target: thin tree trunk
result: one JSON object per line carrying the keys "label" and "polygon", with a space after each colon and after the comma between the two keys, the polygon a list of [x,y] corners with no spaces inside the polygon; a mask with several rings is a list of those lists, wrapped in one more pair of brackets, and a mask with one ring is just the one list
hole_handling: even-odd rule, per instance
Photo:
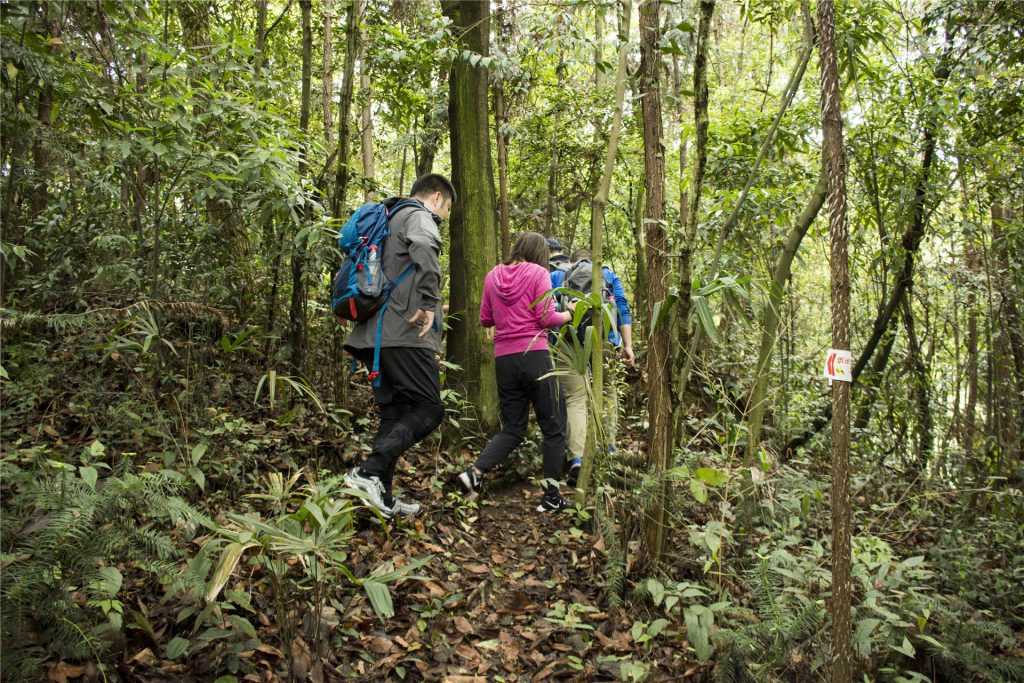
{"label": "thin tree trunk", "polygon": [[[485,277],[497,257],[497,217],[489,129],[488,91],[489,85],[487,68],[479,66],[474,67],[468,59],[460,57],[453,64],[450,76],[449,98],[449,114],[453,181],[459,194],[450,216],[450,311],[459,316],[451,320],[447,344],[447,359],[462,368],[461,372],[449,372],[448,379],[460,385],[468,402],[478,408],[480,424],[485,431],[496,430],[498,419],[493,350],[477,320]],[[487,56],[489,52],[490,4],[485,2],[462,2],[446,0],[442,2],[442,12],[452,20],[460,52]]]}
{"label": "thin tree trunk", "polygon": [[[642,101],[643,132],[646,188],[645,229],[647,245],[648,319],[653,320],[654,302],[664,302],[667,294],[667,275],[666,258],[668,243],[664,222],[665,210],[664,178],[665,158],[662,140],[662,122],[660,80],[660,0],[644,0],[641,6],[639,25],[641,51],[640,82]],[[647,363],[649,402],[648,460],[653,474],[656,478],[670,466],[672,445],[671,398],[671,349],[670,324],[660,324],[649,332]],[[650,567],[656,567],[660,562],[665,540],[667,485],[664,481],[659,487],[655,502],[645,518],[641,558]],[[701,28],[705,36],[714,5],[714,0],[701,0]]]}
{"label": "thin tree trunk", "polygon": [[964,427],[963,440],[965,453],[970,462],[974,453],[974,444],[978,429],[976,422],[976,411],[978,398],[979,338],[975,276],[981,271],[981,260],[979,249],[970,240],[970,235],[965,241],[966,263],[970,278],[967,288],[967,296],[965,304],[965,314],[967,319],[967,394],[964,411]]}
{"label": "thin tree trunk", "polygon": [[[621,132],[623,107],[627,78],[628,38],[632,5],[631,0],[621,0],[619,27],[620,40],[616,73],[615,100],[605,164],[597,192],[592,203],[591,224],[592,278],[602,278],[603,238],[605,213],[608,201]],[[604,325],[596,323],[592,327],[594,336],[591,362],[592,372],[593,420],[600,421],[603,417],[603,405]],[[578,502],[585,503],[587,487],[595,458],[584,458],[578,482]],[[598,441],[598,448],[603,448],[607,445]],[[604,289],[593,285],[595,291],[600,292]],[[588,430],[597,436],[598,430]]]}
{"label": "thin tree trunk", "polygon": [[258,0],[257,5],[257,22],[255,48],[255,58],[254,69],[257,76],[261,75],[265,54],[265,47],[267,31],[266,25],[268,5],[268,0]]}
{"label": "thin tree trunk", "polygon": [[365,27],[361,30],[361,37],[359,50],[360,72],[360,91],[362,103],[361,114],[361,136],[364,195],[364,203],[373,201],[374,194],[372,187],[375,181],[375,163],[373,143],[373,131],[372,106],[369,72],[367,61],[367,33]]}
{"label": "thin tree trunk", "polygon": [[505,258],[510,250],[508,172],[507,138],[503,131],[506,116],[505,110],[503,81],[496,80],[493,87],[494,101],[495,134],[499,177],[499,194],[498,205],[501,242],[501,257]]}
{"label": "thin tree trunk", "polygon": [[917,412],[917,420],[918,438],[914,444],[916,466],[921,469],[927,464],[933,449],[934,442],[933,423],[931,409],[930,382],[925,361],[922,356],[923,346],[917,335],[914,317],[910,304],[911,299],[908,295],[904,300],[902,314],[908,342],[908,359],[912,373],[911,381],[911,396]]}
{"label": "thin tree trunk", "polygon": [[[645,186],[644,179],[641,177],[635,186],[635,194],[631,203],[631,227],[634,239],[634,249],[636,265],[636,276],[634,295],[637,314],[634,319],[633,328],[634,339],[640,334],[640,327],[637,323],[646,315],[647,307],[647,279],[646,244],[644,229],[644,210]],[[645,315],[640,315],[641,311]]]}
{"label": "thin tree trunk", "polygon": [[[327,148],[331,148],[332,138],[332,120],[330,108],[330,104],[333,97],[333,21],[334,17],[333,0],[323,0],[323,59],[321,80],[322,90],[322,113],[325,143]],[[261,4],[264,5],[264,22],[265,20],[265,6],[266,0],[261,0]]]}
{"label": "thin tree trunk", "polygon": [[[291,366],[295,372],[301,373],[304,365],[307,333],[307,324],[305,307],[306,297],[306,273],[307,250],[305,240],[295,240],[293,244],[291,264],[292,286],[289,314],[289,341]],[[306,178],[308,167],[307,156],[309,152],[305,139],[308,132],[311,108],[312,48],[312,37],[311,16],[312,0],[300,0],[302,37],[301,95],[300,112],[300,129],[303,140],[298,169],[299,178]]]}
{"label": "thin tree trunk", "polygon": [[[818,0],[818,18],[822,90],[821,101],[823,137],[823,149],[828,165],[832,320],[832,346],[837,349],[850,350],[850,288],[848,268],[848,233],[846,199],[846,168],[842,129],[841,106],[835,40],[834,8],[832,0]],[[851,605],[851,516],[849,486],[850,406],[851,382],[835,381],[832,388],[833,403],[832,462],[832,594],[830,608],[833,623],[831,680],[835,683],[849,683],[853,676],[852,624]]]}
{"label": "thin tree trunk", "polygon": [[346,36],[346,46],[343,81],[339,99],[338,124],[338,154],[334,193],[332,204],[332,215],[337,218],[342,218],[347,211],[347,188],[351,177],[350,156],[350,134],[351,128],[350,119],[354,87],[355,65],[358,50],[359,20],[361,13],[361,0],[351,0],[347,17]]}

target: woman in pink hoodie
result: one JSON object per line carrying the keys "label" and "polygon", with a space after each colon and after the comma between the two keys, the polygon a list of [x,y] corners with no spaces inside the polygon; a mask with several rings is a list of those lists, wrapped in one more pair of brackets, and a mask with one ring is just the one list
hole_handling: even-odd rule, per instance
{"label": "woman in pink hoodie", "polygon": [[543,457],[544,495],[537,511],[554,512],[571,505],[559,494],[558,481],[561,475],[565,442],[565,418],[556,378],[550,375],[552,368],[546,330],[566,324],[571,318],[571,312],[557,312],[551,297],[538,301],[551,287],[547,268],[549,252],[546,239],[538,233],[527,232],[520,235],[509,257],[490,271],[485,280],[480,315],[481,325],[494,328],[495,369],[503,430],[488,442],[473,466],[458,476],[457,481],[468,494],[479,490],[483,475],[504,460],[522,441],[526,432],[529,410],[532,405],[544,438],[542,448]]}

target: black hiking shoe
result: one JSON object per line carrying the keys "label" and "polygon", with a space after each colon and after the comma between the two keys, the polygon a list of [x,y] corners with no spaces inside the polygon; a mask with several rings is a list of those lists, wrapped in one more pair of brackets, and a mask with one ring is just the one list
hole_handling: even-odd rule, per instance
{"label": "black hiking shoe", "polygon": [[478,475],[474,468],[472,467],[460,473],[456,478],[456,483],[465,495],[471,495],[479,492],[482,486],[482,477]]}
{"label": "black hiking shoe", "polygon": [[550,491],[545,493],[540,504],[536,508],[537,511],[543,513],[551,513],[556,512],[575,507],[572,502],[564,498],[556,491]]}
{"label": "black hiking shoe", "polygon": [[582,464],[582,458],[577,458],[572,459],[569,463],[567,478],[567,485],[571,488],[575,488],[577,483]]}

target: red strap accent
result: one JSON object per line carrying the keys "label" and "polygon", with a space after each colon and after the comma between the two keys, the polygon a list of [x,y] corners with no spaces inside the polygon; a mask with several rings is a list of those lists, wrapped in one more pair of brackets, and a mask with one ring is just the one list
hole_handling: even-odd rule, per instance
{"label": "red strap accent", "polygon": [[368,378],[371,382],[372,381],[376,380],[379,375],[379,372],[372,372],[368,374]]}
{"label": "red strap accent", "polygon": [[357,318],[357,311],[354,297],[349,299],[350,310],[353,320]]}

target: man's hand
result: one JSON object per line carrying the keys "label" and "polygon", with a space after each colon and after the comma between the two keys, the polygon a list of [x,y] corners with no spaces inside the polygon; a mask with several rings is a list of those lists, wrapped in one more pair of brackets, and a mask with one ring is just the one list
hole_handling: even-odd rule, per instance
{"label": "man's hand", "polygon": [[622,357],[625,364],[630,365],[634,364],[635,359],[634,352],[632,346],[622,346]]}
{"label": "man's hand", "polygon": [[493,327],[488,327],[484,328],[485,338],[490,342],[494,342],[494,338],[495,328]]}
{"label": "man's hand", "polygon": [[435,315],[433,311],[426,311],[420,308],[413,317],[408,320],[409,324],[422,326],[417,338],[423,338],[429,333],[433,325]]}

